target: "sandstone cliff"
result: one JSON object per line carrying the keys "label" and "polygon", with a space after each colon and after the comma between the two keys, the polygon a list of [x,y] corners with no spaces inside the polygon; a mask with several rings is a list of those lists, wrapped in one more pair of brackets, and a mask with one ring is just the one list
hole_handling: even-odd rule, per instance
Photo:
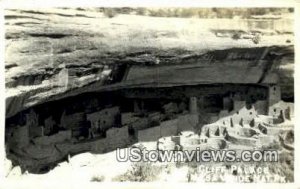
{"label": "sandstone cliff", "polygon": [[[42,103],[58,95],[67,94],[74,89],[83,87],[96,82],[99,86],[110,79],[111,73],[115,71],[117,66],[127,64],[160,64],[183,63],[199,61],[209,62],[238,61],[255,61],[268,60],[272,62],[271,67],[262,67],[262,69],[275,69],[279,71],[280,83],[283,89],[283,98],[293,98],[293,64],[294,59],[292,25],[285,21],[278,21],[269,28],[262,28],[254,26],[247,20],[217,19],[175,18],[169,18],[119,14],[108,16],[98,11],[90,9],[81,10],[69,9],[40,9],[38,10],[6,10],[5,15],[6,48],[5,53],[6,105],[6,117],[10,117],[22,110],[37,104]],[[255,31],[261,33],[263,39],[257,44],[246,37],[238,40],[225,36],[223,31],[240,30],[246,32]]]}

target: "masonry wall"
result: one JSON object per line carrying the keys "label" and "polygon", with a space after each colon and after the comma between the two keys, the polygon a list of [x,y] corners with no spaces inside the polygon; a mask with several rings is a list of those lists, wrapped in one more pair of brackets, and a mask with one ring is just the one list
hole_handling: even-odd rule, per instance
{"label": "masonry wall", "polygon": [[208,138],[207,143],[212,149],[224,149],[226,146],[227,145],[225,140],[222,138],[210,137],[212,138]]}
{"label": "masonry wall", "polygon": [[155,141],[162,137],[164,137],[173,136],[178,134],[178,119],[172,119],[174,120],[170,120],[162,122],[161,122],[159,126],[149,128],[141,130],[138,131],[138,141]]}
{"label": "masonry wall", "polygon": [[107,145],[111,147],[112,148],[123,147],[127,145],[130,141],[130,138],[128,130],[128,126],[123,126],[125,127],[117,128],[112,128],[108,130],[107,129],[106,136]]}
{"label": "masonry wall", "polygon": [[157,140],[162,137],[173,136],[178,134],[179,132],[184,131],[194,131],[197,125],[199,120],[198,115],[194,114],[193,115],[189,114],[185,114],[187,115],[182,115],[178,116],[178,118],[171,120],[161,122],[159,126],[147,128],[148,129],[142,129],[138,131],[138,141],[153,141]]}
{"label": "masonry wall", "polygon": [[39,147],[35,145],[29,145],[24,150],[29,157],[34,157],[34,159],[39,159],[45,162],[46,163],[48,159],[53,159],[55,160],[60,158],[60,154],[55,147],[54,149],[52,145],[51,145]]}
{"label": "masonry wall", "polygon": [[233,107],[234,111],[238,111],[244,107],[246,106],[246,101],[238,100],[234,100],[233,105],[234,103]]}
{"label": "masonry wall", "polygon": [[64,112],[62,116],[61,115],[60,126],[66,129],[71,129],[81,127],[85,124],[86,118],[85,114],[84,112],[80,112],[68,115]]}
{"label": "masonry wall", "polygon": [[229,97],[224,97],[223,100],[223,108],[224,110],[228,110],[229,111],[233,109],[233,100]]}
{"label": "masonry wall", "polygon": [[127,112],[125,113],[121,113],[121,124],[124,125],[128,125],[132,123],[133,123],[139,119],[136,115],[135,117],[135,114],[131,112]]}
{"label": "masonry wall", "polygon": [[275,118],[279,118],[277,117],[281,116],[281,110],[283,115],[284,120],[291,120],[292,117],[294,117],[294,107],[293,103],[288,103],[281,101],[278,102],[269,107],[269,115]]}
{"label": "masonry wall", "polygon": [[147,118],[139,118],[139,119],[131,124],[132,128],[137,132],[139,130],[140,130],[144,129],[149,128],[150,124],[149,126],[149,119]]}
{"label": "masonry wall", "polygon": [[45,146],[59,143],[64,142],[68,140],[71,140],[72,134],[71,130],[66,130],[68,131],[61,131],[56,134],[50,136],[46,136],[38,137],[33,140],[35,144],[41,145]]}
{"label": "masonry wall", "polygon": [[252,146],[252,147],[256,146],[257,143],[257,139],[249,138],[242,137],[236,136],[229,136],[228,139],[228,141],[233,143],[234,144],[241,145]]}
{"label": "masonry wall", "polygon": [[274,86],[270,86],[269,89],[269,106],[271,106],[276,103],[280,101],[281,99],[281,90],[280,86],[276,85],[272,85]]}
{"label": "masonry wall", "polygon": [[255,102],[254,105],[255,109],[259,115],[267,115],[268,113],[268,102],[265,100],[259,100]]}
{"label": "masonry wall", "polygon": [[181,131],[194,131],[197,126],[197,125],[199,122],[199,116],[196,114],[185,114],[187,115],[182,115],[178,116],[178,129],[179,133]]}
{"label": "masonry wall", "polygon": [[51,133],[53,130],[55,123],[55,122],[52,116],[51,116],[47,118],[46,118],[44,122],[44,134],[47,135],[51,134]]}
{"label": "masonry wall", "polygon": [[123,126],[125,127],[117,128],[112,128],[107,130],[106,138],[98,140],[95,141],[91,143],[91,150],[95,152],[105,152],[113,150],[116,150],[116,148],[120,148],[125,147],[130,144],[131,144],[133,139],[131,137],[128,132],[128,126]]}
{"label": "masonry wall", "polygon": [[228,128],[227,130],[229,135],[232,136],[239,136],[248,138],[249,136],[249,138],[258,133],[254,130],[254,129],[242,127],[238,125],[236,125],[236,126],[232,128]]}
{"label": "masonry wall", "polygon": [[159,140],[157,139],[161,138],[161,130],[160,126],[155,126],[157,127],[152,127],[147,129],[141,130],[138,131],[138,140],[139,142],[154,141]]}
{"label": "masonry wall", "polygon": [[160,127],[160,131],[161,137],[164,137],[176,135],[178,134],[178,119],[172,119],[174,120],[170,120],[162,122],[161,121]]}
{"label": "masonry wall", "polygon": [[12,148],[22,148],[28,146],[29,142],[29,130],[27,125],[23,126],[19,126],[13,130],[12,134],[11,139]]}
{"label": "masonry wall", "polygon": [[30,138],[34,138],[39,137],[44,135],[44,127],[42,126],[32,126],[28,128],[29,130],[29,136]]}
{"label": "masonry wall", "polygon": [[114,126],[115,124],[116,126],[117,119],[117,115],[121,114],[120,113],[119,107],[113,107],[111,108],[107,108],[97,112],[92,113],[87,115],[87,121],[88,119],[91,123],[92,128],[100,128],[104,130]]}

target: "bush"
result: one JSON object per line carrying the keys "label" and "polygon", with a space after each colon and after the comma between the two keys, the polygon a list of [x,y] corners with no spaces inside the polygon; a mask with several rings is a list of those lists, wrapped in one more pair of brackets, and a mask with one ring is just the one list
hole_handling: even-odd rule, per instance
{"label": "bush", "polygon": [[232,39],[236,40],[241,39],[241,33],[237,32],[232,35]]}
{"label": "bush", "polygon": [[137,182],[145,182],[154,181],[156,180],[158,175],[161,171],[161,167],[155,166],[148,162],[137,162],[132,165],[132,169],[128,171],[124,174],[118,176],[113,179],[115,181],[122,182],[126,181]]}
{"label": "bush", "polygon": [[103,13],[106,17],[111,18],[115,17],[117,14],[116,10],[115,10],[112,8],[104,8]]}
{"label": "bush", "polygon": [[146,15],[147,11],[147,9],[145,8],[137,8],[136,12],[138,16],[139,15]]}
{"label": "bush", "polygon": [[252,40],[254,44],[258,44],[261,40],[261,38],[259,34],[256,34],[252,39]]}
{"label": "bush", "polygon": [[103,182],[105,178],[102,174],[101,176],[94,176],[91,178],[91,182]]}

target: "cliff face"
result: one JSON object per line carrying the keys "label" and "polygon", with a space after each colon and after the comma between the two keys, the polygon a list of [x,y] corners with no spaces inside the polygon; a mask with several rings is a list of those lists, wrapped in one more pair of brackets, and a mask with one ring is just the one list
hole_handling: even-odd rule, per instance
{"label": "cliff face", "polygon": [[[266,71],[271,69],[279,72],[280,84],[283,89],[283,97],[293,98],[293,65],[294,57],[293,46],[292,25],[282,25],[283,22],[279,21],[272,25],[272,28],[260,28],[249,24],[249,20],[177,18],[158,18],[143,16],[118,14],[111,18],[94,10],[80,10],[60,9],[40,10],[6,10],[5,15],[6,48],[5,56],[6,102],[6,117],[10,117],[20,111],[36,104],[42,103],[58,95],[64,94],[73,89],[83,87],[95,82],[101,85],[111,80],[111,76],[118,74],[120,65],[131,64],[164,64],[200,62],[208,63],[241,62],[240,66],[251,66],[250,62],[271,61],[271,67],[261,66]],[[258,45],[246,37],[237,40],[226,36],[235,29],[243,30],[247,32],[252,31],[260,32],[262,36]]]}

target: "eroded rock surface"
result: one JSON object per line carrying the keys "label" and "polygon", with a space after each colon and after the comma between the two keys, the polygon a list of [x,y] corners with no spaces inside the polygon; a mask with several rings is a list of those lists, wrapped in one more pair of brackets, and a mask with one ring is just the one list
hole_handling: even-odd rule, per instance
{"label": "eroded rock surface", "polygon": [[[236,24],[240,23],[246,32],[258,28],[247,27],[246,20],[178,18],[166,18],[119,14],[111,18],[95,10],[52,9],[50,10],[40,9],[38,10],[6,10],[5,15],[6,46],[5,55],[6,101],[6,116],[10,117],[22,110],[45,101],[59,94],[63,94],[75,88],[79,88],[97,82],[100,86],[111,80],[113,75],[118,75],[117,66],[127,64],[160,64],[187,63],[199,61],[215,63],[219,60],[238,61],[260,61],[260,59],[275,59],[275,66],[280,72],[282,90],[287,98],[291,98],[293,93],[293,46],[292,27],[277,24],[275,28],[271,28],[267,31],[261,29],[262,37],[261,42],[257,44],[248,39],[236,39],[220,37],[211,30],[216,28],[225,30],[239,28]],[[273,35],[274,32],[279,34]]]}

